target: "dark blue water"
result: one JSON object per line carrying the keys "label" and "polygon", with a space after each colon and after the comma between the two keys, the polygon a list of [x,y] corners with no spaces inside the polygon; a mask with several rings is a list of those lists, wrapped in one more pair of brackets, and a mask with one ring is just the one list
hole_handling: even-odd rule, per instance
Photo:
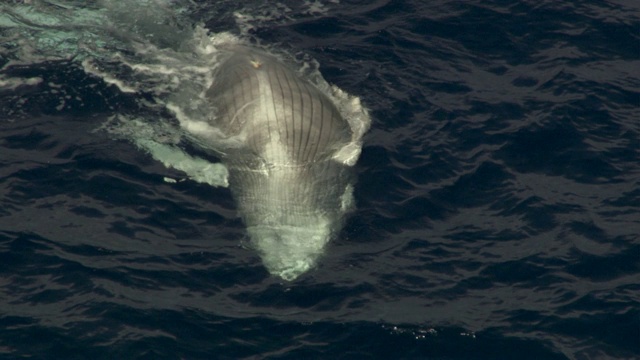
{"label": "dark blue water", "polygon": [[[117,112],[146,112],[140,101],[151,95],[125,93],[84,71],[73,59],[19,64],[9,62],[13,50],[6,37],[0,55],[1,75],[17,79],[41,78],[39,85],[0,87],[0,358],[77,359],[153,358],[214,359],[263,358],[286,359],[631,359],[640,357],[640,9],[635,1],[421,1],[327,2],[319,12],[274,6],[252,10],[267,19],[245,32],[247,37],[316,59],[326,80],[360,97],[374,120],[357,167],[356,209],[317,267],[292,283],[270,276],[248,241],[229,191],[192,182],[164,183],[162,176],[181,177],[125,141],[118,141],[95,129]],[[186,14],[214,31],[234,31],[231,4]]]}

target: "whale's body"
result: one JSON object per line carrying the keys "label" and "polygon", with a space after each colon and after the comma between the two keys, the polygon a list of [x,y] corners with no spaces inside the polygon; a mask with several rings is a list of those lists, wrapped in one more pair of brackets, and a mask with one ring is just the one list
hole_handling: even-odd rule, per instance
{"label": "whale's body", "polygon": [[228,172],[228,182],[238,206],[238,210],[247,228],[251,241],[260,254],[266,267],[271,273],[288,280],[294,279],[314,265],[323,251],[325,245],[340,230],[344,216],[351,206],[353,175],[351,169],[360,152],[359,137],[355,139],[353,130],[329,97],[274,56],[250,47],[236,46],[229,50],[230,55],[219,66],[207,96],[217,109],[209,121],[211,126],[220,130],[226,140],[213,144]]}
{"label": "whale's body", "polygon": [[[351,141],[351,132],[348,123],[342,117],[330,99],[313,85],[299,76],[280,60],[259,50],[242,46],[235,46],[232,55],[224,61],[218,69],[214,82],[207,94],[218,108],[212,124],[228,136],[242,135],[247,150],[273,165],[296,166],[305,165],[326,159],[335,151]],[[245,163],[244,166],[255,167],[254,163]],[[238,158],[231,161],[238,162]]]}

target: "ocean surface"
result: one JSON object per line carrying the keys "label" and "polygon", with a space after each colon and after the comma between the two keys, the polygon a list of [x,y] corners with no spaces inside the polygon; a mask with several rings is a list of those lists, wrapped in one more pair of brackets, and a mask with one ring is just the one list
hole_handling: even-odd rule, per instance
{"label": "ocean surface", "polygon": [[[629,0],[540,1],[358,0],[282,1],[256,6],[257,1],[3,1],[0,5],[0,359],[640,359],[640,2]],[[301,69],[361,99],[373,119],[356,170],[355,209],[314,268],[290,283],[268,273],[250,241],[229,190],[189,180],[180,171],[168,168],[135,145],[136,135],[175,140],[176,108],[198,117],[205,111],[192,95],[211,82],[206,68],[216,62],[209,41],[227,35],[292,59]],[[173,141],[188,153],[198,155],[198,149],[183,140]]]}

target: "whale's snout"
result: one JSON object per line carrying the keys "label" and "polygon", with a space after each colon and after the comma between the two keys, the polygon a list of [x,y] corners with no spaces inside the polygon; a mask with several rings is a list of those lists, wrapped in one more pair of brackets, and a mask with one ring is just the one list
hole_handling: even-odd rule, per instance
{"label": "whale's snout", "polygon": [[247,229],[252,242],[260,254],[266,267],[270,273],[277,275],[286,280],[290,281],[312,268],[322,254],[325,246],[332,238],[332,223],[319,217],[314,220],[305,220],[305,226],[280,226],[267,225],[251,226]]}

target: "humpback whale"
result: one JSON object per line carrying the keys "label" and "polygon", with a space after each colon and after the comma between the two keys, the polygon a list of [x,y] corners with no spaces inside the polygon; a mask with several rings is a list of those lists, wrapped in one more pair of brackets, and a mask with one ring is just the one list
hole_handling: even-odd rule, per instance
{"label": "humpback whale", "polygon": [[[213,144],[228,172],[228,182],[252,243],[260,254],[267,269],[286,280],[292,280],[315,265],[325,246],[341,229],[344,216],[351,208],[353,203],[352,193],[354,177],[352,166],[360,154],[362,134],[368,124],[362,124],[360,129],[347,122],[330,97],[275,56],[251,47],[236,45],[229,49],[229,55],[219,66],[207,96],[217,109],[209,121],[211,126],[220,130],[225,140]],[[358,104],[358,110],[367,113]]]}
{"label": "humpback whale", "polygon": [[222,161],[219,165],[193,157],[175,148],[147,138],[136,139],[136,143],[166,165],[186,172],[193,180],[217,186],[229,186],[253,247],[257,250],[269,272],[286,280],[293,280],[314,266],[324,251],[325,246],[341,230],[345,216],[353,207],[354,165],[361,152],[361,138],[368,128],[370,120],[358,98],[349,96],[336,87],[331,87],[319,80],[311,81],[278,57],[256,48],[238,44],[225,44],[220,50],[218,66],[214,70],[212,82],[202,95],[212,113],[196,121],[180,116],[180,107],[171,106],[191,140],[205,151],[211,151]]}

